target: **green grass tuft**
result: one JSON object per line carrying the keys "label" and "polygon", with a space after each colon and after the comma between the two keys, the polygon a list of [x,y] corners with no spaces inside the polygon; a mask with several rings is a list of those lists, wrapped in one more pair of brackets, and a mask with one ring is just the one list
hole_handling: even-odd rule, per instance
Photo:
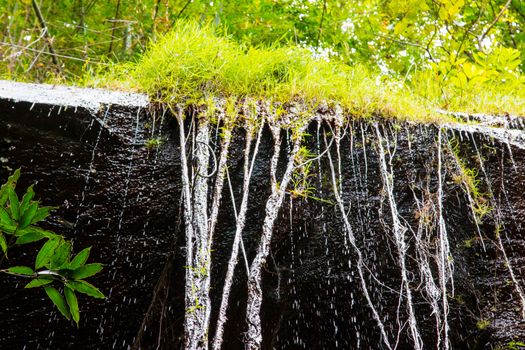
{"label": "green grass tuft", "polygon": [[246,47],[219,33],[210,26],[183,21],[176,24],[173,30],[151,43],[144,55],[136,62],[117,65],[104,75],[92,74],[86,79],[88,85],[111,87],[145,92],[156,102],[168,104],[174,103],[199,104],[214,98],[266,100],[275,103],[300,102],[308,108],[314,108],[321,103],[341,106],[348,116],[365,117],[373,115],[426,122],[443,120],[447,117],[439,113],[438,108],[466,112],[509,113],[524,116],[525,89],[522,84],[508,88],[484,86],[472,86],[467,89],[458,90],[442,85],[427,70],[415,75],[412,83],[401,82],[392,78],[382,77],[361,65],[349,66],[335,59],[329,62],[313,58],[308,50],[295,46]]}

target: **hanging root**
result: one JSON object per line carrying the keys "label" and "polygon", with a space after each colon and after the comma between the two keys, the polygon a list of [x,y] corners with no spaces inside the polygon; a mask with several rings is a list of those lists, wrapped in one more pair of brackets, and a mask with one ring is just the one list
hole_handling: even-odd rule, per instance
{"label": "hanging root", "polygon": [[[231,289],[235,270],[238,260],[239,248],[242,242],[242,233],[244,229],[248,204],[249,194],[249,189],[251,177],[261,138],[264,122],[261,120],[261,126],[259,130],[250,165],[250,152],[255,126],[253,122],[248,122],[246,134],[246,144],[244,154],[244,167],[243,194],[239,212],[236,216],[236,231],[233,244],[224,284],[215,337],[213,343],[213,350],[220,350],[223,342],[224,325],[227,319],[226,317]],[[234,202],[234,197],[231,201]]]}
{"label": "hanging root", "polygon": [[407,276],[406,259],[407,246],[405,240],[405,233],[408,229],[401,224],[399,213],[397,210],[397,205],[394,198],[393,187],[393,175],[391,162],[392,156],[390,155],[388,167],[385,157],[385,151],[383,147],[383,140],[378,125],[375,123],[375,127],[378,140],[378,146],[380,170],[392,217],[395,241],[398,252],[398,260],[401,270],[401,287],[404,291],[406,298],[409,320],[409,326],[414,344],[414,349],[419,350],[423,348],[422,340],[418,330],[412,299],[412,294]]}
{"label": "hanging root", "polygon": [[220,143],[221,150],[218,163],[213,197],[212,202],[211,213],[209,221],[209,232],[210,248],[212,243],[218,216],[224,183],[229,149],[232,137],[232,133],[236,116],[228,114],[224,116],[224,125],[222,129],[221,144]]}
{"label": "hanging root", "polygon": [[441,335],[442,331],[441,309],[440,307],[441,293],[439,288],[436,284],[429,257],[433,257],[431,249],[433,250],[433,229],[432,224],[437,216],[435,206],[431,198],[430,190],[428,187],[431,179],[427,179],[427,187],[420,200],[414,190],[413,193],[415,202],[417,207],[418,221],[417,233],[414,234],[415,241],[416,259],[421,278],[421,282],[423,285],[424,296],[430,305],[436,322],[436,349],[440,349],[442,341]]}
{"label": "hanging root", "polygon": [[196,163],[196,171],[194,176],[193,199],[193,224],[195,236],[194,245],[193,262],[191,266],[191,270],[193,275],[193,308],[190,313],[196,322],[197,329],[194,330],[195,337],[192,341],[193,345],[187,348],[191,349],[196,348],[207,349],[208,319],[207,315],[209,311],[210,304],[209,293],[210,263],[208,259],[210,247],[208,245],[208,179],[201,174],[207,174],[210,153],[209,144],[209,126],[207,118],[200,118],[197,126],[195,155]]}
{"label": "hanging root", "polygon": [[[192,299],[193,301],[193,275],[190,269],[193,259],[192,255],[193,251],[193,232],[192,219],[193,215],[192,211],[190,185],[189,177],[190,177],[187,161],[186,139],[184,121],[184,112],[183,107],[177,105],[177,110],[173,112],[176,114],[179,125],[179,135],[181,152],[181,157],[182,189],[184,205],[184,212],[186,248],[185,298],[185,306],[188,311],[193,305]],[[185,316],[184,331],[186,342],[186,347],[191,344],[190,339],[193,339],[193,331],[195,327],[193,318],[188,315],[186,311]]]}
{"label": "hanging root", "polygon": [[220,205],[226,172],[229,147],[231,142],[233,126],[235,119],[235,115],[228,115],[225,116],[223,131],[221,139],[221,150],[217,167],[217,171],[215,180],[215,184],[212,202],[211,213],[209,220],[208,230],[206,256],[205,260],[208,270],[207,277],[204,281],[204,287],[207,292],[208,297],[206,300],[208,304],[206,308],[205,321],[206,329],[208,332],[211,312],[211,301],[209,297],[210,285],[211,281],[210,274],[211,270],[209,267],[212,259],[211,254],[215,230],[217,222]]}
{"label": "hanging root", "polygon": [[[362,290],[368,305],[376,321],[381,334],[382,340],[387,349],[391,350],[392,348],[386,333],[385,327],[378,312],[373,303],[368,291],[367,283],[364,274],[364,261],[362,252],[357,245],[355,237],[348,218],[346,214],[343,201],[337,185],[336,174],[330,152],[327,153],[329,160],[333,191],[338,207],[342,215],[347,235],[353,250],[357,257],[357,268]],[[325,136],[325,145],[327,144],[326,135]]]}
{"label": "hanging root", "polygon": [[207,201],[208,191],[208,185],[207,172],[210,154],[209,139],[209,126],[206,118],[199,118],[195,139],[194,156],[196,160],[196,168],[194,172],[193,193],[190,189],[190,177],[186,152],[186,137],[184,127],[183,107],[178,106],[176,113],[179,124],[179,132],[181,151],[182,180],[184,203],[184,213],[186,236],[186,265],[185,304],[186,308],[185,317],[185,350],[208,349],[208,318],[210,302],[209,295],[209,263],[208,257],[209,253]]}
{"label": "hanging root", "polygon": [[280,125],[270,125],[271,130],[274,138],[274,152],[272,157],[270,166],[271,174],[271,184],[272,192],[266,203],[266,215],[264,220],[262,236],[258,246],[256,255],[250,267],[250,273],[248,277],[248,287],[247,318],[248,328],[245,347],[247,349],[260,349],[262,344],[262,335],[260,313],[262,301],[262,268],[266,262],[268,255],[275,221],[282,204],[287,186],[291,179],[296,157],[300,149],[302,134],[306,125],[299,127],[292,136],[293,142],[293,146],[288,161],[285,172],[280,183],[277,183],[276,176],[276,172],[280,149]]}
{"label": "hanging root", "polygon": [[440,127],[438,130],[438,150],[437,154],[438,160],[438,183],[437,202],[438,224],[438,240],[439,244],[438,265],[439,281],[441,292],[441,300],[443,316],[443,349],[448,350],[450,347],[448,334],[449,330],[448,320],[449,308],[447,290],[448,281],[450,280],[452,285],[452,294],[454,293],[453,282],[453,269],[449,241],[443,214],[443,190],[442,167],[442,131]]}

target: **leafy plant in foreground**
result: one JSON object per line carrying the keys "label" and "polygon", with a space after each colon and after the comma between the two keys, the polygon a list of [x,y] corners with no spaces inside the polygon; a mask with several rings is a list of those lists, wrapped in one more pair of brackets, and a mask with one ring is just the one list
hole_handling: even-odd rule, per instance
{"label": "leafy plant in foreground", "polygon": [[17,182],[20,176],[20,171],[18,168],[0,188],[0,246],[3,254],[0,264],[8,257],[8,252],[12,247],[39,241],[46,240],[36,255],[34,267],[24,266],[13,266],[0,271],[15,276],[31,279],[24,288],[31,288],[42,287],[48,296],[64,317],[75,322],[78,326],[80,314],[76,293],[82,293],[95,298],[106,298],[95,286],[84,280],[102,271],[103,265],[99,263],[87,263],[91,247],[85,248],[73,257],[71,242],[56,233],[40,228],[36,224],[48,217],[50,212],[54,207],[40,206],[39,202],[33,200],[35,194],[32,185],[27,190],[20,201],[15,191]]}

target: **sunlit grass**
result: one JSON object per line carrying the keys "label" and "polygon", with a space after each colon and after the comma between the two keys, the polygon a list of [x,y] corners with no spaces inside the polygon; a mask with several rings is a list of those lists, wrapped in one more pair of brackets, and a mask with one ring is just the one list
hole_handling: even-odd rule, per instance
{"label": "sunlit grass", "polygon": [[103,73],[87,74],[84,84],[94,86],[124,89],[145,92],[156,102],[192,104],[215,98],[231,98],[241,101],[247,98],[268,101],[279,104],[297,102],[308,108],[316,108],[319,104],[340,105],[349,117],[363,117],[374,116],[422,121],[439,121],[445,118],[438,110],[443,109],[454,111],[525,115],[523,84],[511,88],[503,86],[473,86],[463,90],[440,86],[428,73],[416,75],[411,83],[402,83],[391,78],[381,77],[362,65],[350,66],[336,60],[328,61],[313,58],[309,51],[295,46],[246,47],[219,33],[209,26],[201,26],[193,22],[178,22],[174,29],[151,44],[143,56],[135,62],[112,66]]}
{"label": "sunlit grass", "polygon": [[459,87],[453,84],[439,83],[437,79],[434,79],[431,71],[426,71],[415,75],[411,83],[413,89],[418,95],[423,97],[438,109],[460,112],[473,113],[478,113],[490,115],[501,115],[508,114],[518,116],[525,116],[525,77],[521,76],[513,81],[508,81],[477,83],[467,83],[465,86]]}

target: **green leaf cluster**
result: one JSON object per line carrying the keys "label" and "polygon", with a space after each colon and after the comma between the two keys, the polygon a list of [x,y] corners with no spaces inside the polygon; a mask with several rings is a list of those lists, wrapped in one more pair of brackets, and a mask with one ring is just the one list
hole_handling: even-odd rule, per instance
{"label": "green leaf cluster", "polygon": [[74,321],[78,325],[80,318],[80,314],[76,292],[95,298],[105,299],[103,293],[84,279],[94,276],[102,270],[103,265],[99,263],[87,263],[91,251],[91,247],[83,249],[76,255],[72,256],[72,243],[56,233],[40,228],[37,224],[48,217],[53,207],[40,206],[38,201],[33,200],[35,193],[31,185],[20,200],[15,190],[21,171],[18,168],[0,188],[0,244],[4,256],[0,263],[7,259],[8,250],[13,247],[35,242],[45,240],[35,257],[34,268],[26,266],[13,266],[0,270],[2,272],[19,277],[32,279],[24,288],[43,287],[47,295],[63,316]]}
{"label": "green leaf cluster", "polygon": [[20,168],[9,177],[6,183],[1,186],[0,191],[0,246],[4,255],[7,257],[9,247],[13,245],[20,245],[38,241],[45,238],[52,238],[56,236],[53,232],[47,231],[35,225],[45,219],[49,214],[53,207],[40,206],[39,202],[33,200],[35,194],[32,185],[27,189],[21,200],[17,195],[16,190],[17,182],[20,176]]}

